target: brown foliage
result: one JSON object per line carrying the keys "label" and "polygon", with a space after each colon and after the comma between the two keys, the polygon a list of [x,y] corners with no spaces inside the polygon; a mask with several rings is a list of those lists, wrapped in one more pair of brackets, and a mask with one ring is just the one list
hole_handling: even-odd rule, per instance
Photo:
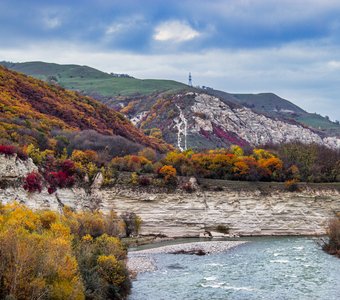
{"label": "brown foliage", "polygon": [[340,220],[339,218],[335,218],[330,221],[327,229],[328,241],[324,244],[323,249],[330,254],[338,256],[340,259]]}

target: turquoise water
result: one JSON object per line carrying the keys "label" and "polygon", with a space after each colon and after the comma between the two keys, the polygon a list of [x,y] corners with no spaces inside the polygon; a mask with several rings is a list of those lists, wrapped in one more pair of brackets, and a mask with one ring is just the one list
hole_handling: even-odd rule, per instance
{"label": "turquoise water", "polygon": [[158,267],[158,271],[140,274],[134,282],[130,300],[185,300],[190,299],[194,300],[241,299],[273,299],[277,300],[296,299],[323,299],[327,300],[340,299],[340,260],[323,252],[313,238],[283,237],[281,238],[251,238],[249,243],[237,247],[224,253],[202,256],[159,254],[153,255]]}

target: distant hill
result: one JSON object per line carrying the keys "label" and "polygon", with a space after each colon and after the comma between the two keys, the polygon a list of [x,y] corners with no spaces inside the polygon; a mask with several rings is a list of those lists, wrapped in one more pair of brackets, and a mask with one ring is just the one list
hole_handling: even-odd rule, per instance
{"label": "distant hill", "polygon": [[[333,122],[317,114],[312,114],[307,112],[291,102],[272,93],[248,94],[233,94],[209,88],[193,88],[178,82],[166,80],[143,80],[126,77],[118,77],[86,66],[70,65],[62,65],[40,62],[16,63],[1,62],[8,68],[14,69],[66,88],[78,91],[83,94],[91,96],[126,115],[129,119],[147,134],[159,137],[163,136],[166,141],[178,147],[178,126],[183,123],[178,121],[180,116],[177,106],[181,107],[188,121],[188,126],[200,126],[191,122],[195,120],[205,121],[198,116],[203,114],[207,118],[211,117],[220,123],[230,122],[226,126],[228,134],[224,133],[218,129],[218,123],[214,125],[213,134],[209,134],[203,129],[197,132],[193,129],[193,134],[187,135],[190,147],[203,148],[212,148],[221,147],[234,143],[256,145],[265,143],[278,142],[292,139],[287,131],[291,124],[299,128],[312,129],[307,132],[295,130],[294,137],[306,142],[315,141],[322,142],[323,138],[331,136],[340,136],[340,125]],[[225,105],[212,109],[208,115],[206,107],[204,113],[190,111],[195,102],[189,93],[204,94],[217,97]],[[228,121],[228,109],[235,118],[243,119],[243,115],[239,117],[239,112],[244,113],[248,108],[249,114],[253,113],[257,123],[252,125],[247,118],[237,125],[243,130],[238,130],[237,126],[230,128],[233,119]],[[284,127],[284,132],[279,133],[288,138],[277,139],[274,135]],[[261,118],[268,127],[259,129],[257,125],[262,123]],[[331,147],[337,147],[337,139],[327,143],[336,143]],[[221,119],[213,114],[224,115],[225,119]],[[298,137],[298,134],[307,134],[307,137]],[[212,101],[209,97],[206,101]],[[245,138],[247,131],[249,136]]]}
{"label": "distant hill", "polygon": [[159,151],[166,151],[170,146],[157,139],[146,136],[121,114],[93,99],[55,85],[50,85],[44,82],[22,74],[12,71],[0,66],[0,140],[3,141],[9,140],[20,144],[27,144],[31,142],[43,144],[47,149],[50,144],[56,143],[60,132],[76,132],[78,135],[86,130],[93,137],[95,131],[97,134],[97,143],[99,138],[105,139],[104,136],[119,137],[123,138],[115,142],[121,142],[128,141],[137,145],[149,146]]}
{"label": "distant hill", "polygon": [[45,81],[56,83],[65,88],[78,91],[85,94],[101,99],[123,96],[149,95],[153,93],[169,91],[174,92],[186,88],[186,85],[172,80],[162,80],[148,79],[144,80],[132,78],[118,77],[112,75],[87,66],[71,65],[61,65],[52,63],[38,62],[12,63],[2,61],[0,64],[9,69],[23,73]]}

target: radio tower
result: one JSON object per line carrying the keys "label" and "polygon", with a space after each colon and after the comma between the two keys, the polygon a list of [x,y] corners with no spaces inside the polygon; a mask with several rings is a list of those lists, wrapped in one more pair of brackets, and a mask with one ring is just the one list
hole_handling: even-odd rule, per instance
{"label": "radio tower", "polygon": [[192,87],[192,79],[191,72],[189,72],[188,83],[188,85]]}

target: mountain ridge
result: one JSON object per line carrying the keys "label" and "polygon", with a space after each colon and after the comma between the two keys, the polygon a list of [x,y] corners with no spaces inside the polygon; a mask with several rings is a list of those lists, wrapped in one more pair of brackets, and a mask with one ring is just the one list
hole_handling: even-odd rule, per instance
{"label": "mountain ridge", "polygon": [[[86,86],[86,89],[80,90],[81,93],[93,96],[103,103],[121,112],[145,133],[164,138],[168,142],[181,149],[179,138],[184,129],[197,127],[197,121],[203,124],[208,115],[212,118],[210,127],[212,134],[208,133],[202,126],[189,140],[190,147],[207,148],[213,148],[227,146],[233,142],[237,144],[248,144],[253,146],[267,143],[287,141],[283,138],[277,140],[275,134],[264,132],[266,128],[262,126],[257,140],[249,133],[258,128],[258,124],[252,124],[247,118],[237,125],[248,133],[241,132],[236,126],[231,126],[233,121],[228,117],[234,114],[234,118],[242,119],[245,112],[253,116],[257,121],[268,124],[268,131],[273,131],[277,128],[279,136],[286,136],[287,132],[281,133],[279,128],[294,129],[299,128],[301,137],[296,133],[294,138],[307,142],[325,143],[332,148],[338,148],[337,136],[340,136],[340,126],[316,114],[310,114],[293,103],[272,93],[248,94],[234,94],[212,89],[208,87],[195,88],[176,82],[174,86],[168,86],[169,81],[159,80],[142,80],[134,78],[118,78],[90,67],[74,65],[62,65],[39,62],[17,63],[7,63],[1,62],[10,68],[14,67],[38,77],[45,76],[46,81],[66,86],[74,90],[78,90],[71,85],[76,76],[77,87]],[[195,99],[189,94],[208,95],[219,99],[219,105],[210,112],[208,107],[202,111],[192,111],[192,107],[197,104]],[[106,80],[117,85],[107,90],[105,89]],[[225,115],[225,120],[219,119],[218,115]],[[148,87],[142,85],[146,82],[153,85]],[[188,119],[184,125],[183,117]],[[183,103],[178,102],[177,99],[182,99]],[[230,124],[224,124],[227,119]],[[51,80],[51,76],[58,80]],[[222,128],[221,124],[227,127]]]}

